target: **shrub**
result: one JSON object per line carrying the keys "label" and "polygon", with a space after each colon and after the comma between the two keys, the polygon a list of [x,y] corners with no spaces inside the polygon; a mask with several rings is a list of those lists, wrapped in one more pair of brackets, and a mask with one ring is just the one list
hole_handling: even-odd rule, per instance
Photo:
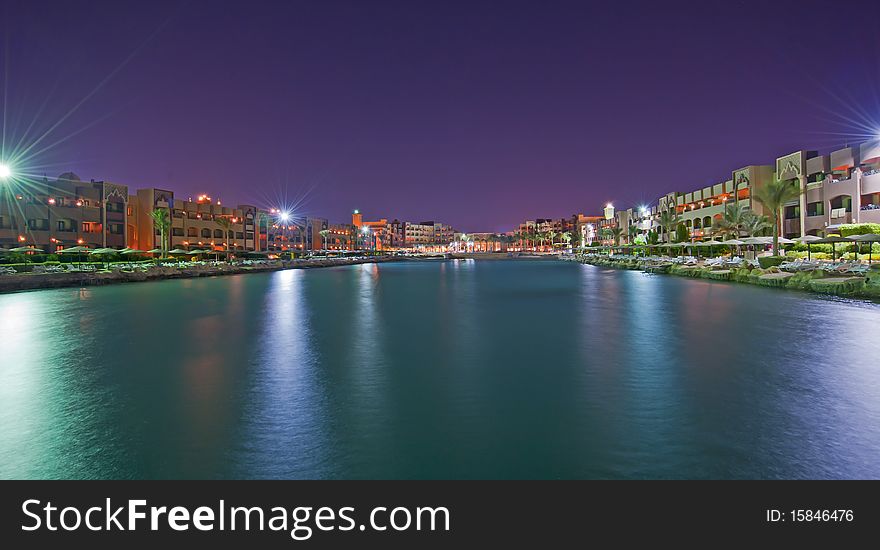
{"label": "shrub", "polygon": [[863,223],[861,224],[845,224],[840,226],[839,232],[842,237],[847,237],[849,236],[873,233],[880,234],[880,224],[872,223]]}
{"label": "shrub", "polygon": [[757,258],[761,268],[766,270],[771,267],[780,265],[782,263],[787,260],[785,256],[765,256]]}

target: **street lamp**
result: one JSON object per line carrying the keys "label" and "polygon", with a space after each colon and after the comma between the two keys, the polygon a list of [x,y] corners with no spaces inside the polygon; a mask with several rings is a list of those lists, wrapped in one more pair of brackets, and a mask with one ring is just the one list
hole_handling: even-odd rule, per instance
{"label": "street lamp", "polygon": [[0,163],[0,179],[5,180],[12,176],[12,172],[11,167],[4,163]]}

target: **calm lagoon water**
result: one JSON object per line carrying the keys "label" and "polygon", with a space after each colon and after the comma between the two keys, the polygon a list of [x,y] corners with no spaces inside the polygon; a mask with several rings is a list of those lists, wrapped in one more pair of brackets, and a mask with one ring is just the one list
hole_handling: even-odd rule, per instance
{"label": "calm lagoon water", "polygon": [[0,478],[879,478],[880,470],[880,305],[748,286],[608,270],[571,263],[536,261],[452,261],[357,266],[78,289],[63,289],[0,295]]}

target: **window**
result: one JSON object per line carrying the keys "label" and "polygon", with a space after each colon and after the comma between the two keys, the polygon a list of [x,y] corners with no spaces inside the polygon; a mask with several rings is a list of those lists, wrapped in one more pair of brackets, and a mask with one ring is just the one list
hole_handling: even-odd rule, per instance
{"label": "window", "polygon": [[194,237],[192,238],[198,237],[198,232],[197,228],[193,227],[189,227],[188,229],[187,227],[187,236],[190,237]]}
{"label": "window", "polygon": [[127,216],[133,216],[133,208],[129,206],[127,209]]}
{"label": "window", "polygon": [[185,234],[184,233],[183,228],[177,227],[173,227],[172,230],[172,236],[181,237]]}
{"label": "window", "polygon": [[211,237],[211,230],[206,228],[203,228],[200,233],[201,233],[201,237],[204,238],[210,239]]}
{"label": "window", "polygon": [[800,208],[798,205],[786,206],[784,210],[784,215],[785,219],[800,219]]}
{"label": "window", "polygon": [[[238,239],[243,239],[244,237],[244,233],[242,232],[236,232],[235,234],[235,238]],[[231,231],[230,233],[232,233]]]}
{"label": "window", "polygon": [[49,230],[49,223],[48,219],[28,219],[27,225],[29,229],[36,230]]}
{"label": "window", "polygon": [[213,233],[214,234],[214,238],[223,238],[223,230],[219,229],[215,229]]}
{"label": "window", "polygon": [[820,201],[820,202],[807,203],[807,216],[824,216],[824,203]]}
{"label": "window", "polygon": [[82,232],[87,233],[96,232],[97,230],[97,226],[98,224],[94,222],[82,222]]}
{"label": "window", "polygon": [[116,224],[108,224],[108,229],[110,234],[120,235],[124,234],[124,224],[114,223]]}

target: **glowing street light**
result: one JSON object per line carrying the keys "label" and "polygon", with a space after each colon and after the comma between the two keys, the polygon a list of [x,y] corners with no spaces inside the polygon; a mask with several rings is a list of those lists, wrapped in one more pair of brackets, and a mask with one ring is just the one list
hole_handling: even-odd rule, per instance
{"label": "glowing street light", "polygon": [[287,222],[290,218],[291,216],[289,212],[285,211],[279,213],[279,217],[283,222]]}
{"label": "glowing street light", "polygon": [[0,179],[4,179],[4,180],[9,178],[12,176],[12,172],[11,168],[7,165],[3,163],[0,163]]}

